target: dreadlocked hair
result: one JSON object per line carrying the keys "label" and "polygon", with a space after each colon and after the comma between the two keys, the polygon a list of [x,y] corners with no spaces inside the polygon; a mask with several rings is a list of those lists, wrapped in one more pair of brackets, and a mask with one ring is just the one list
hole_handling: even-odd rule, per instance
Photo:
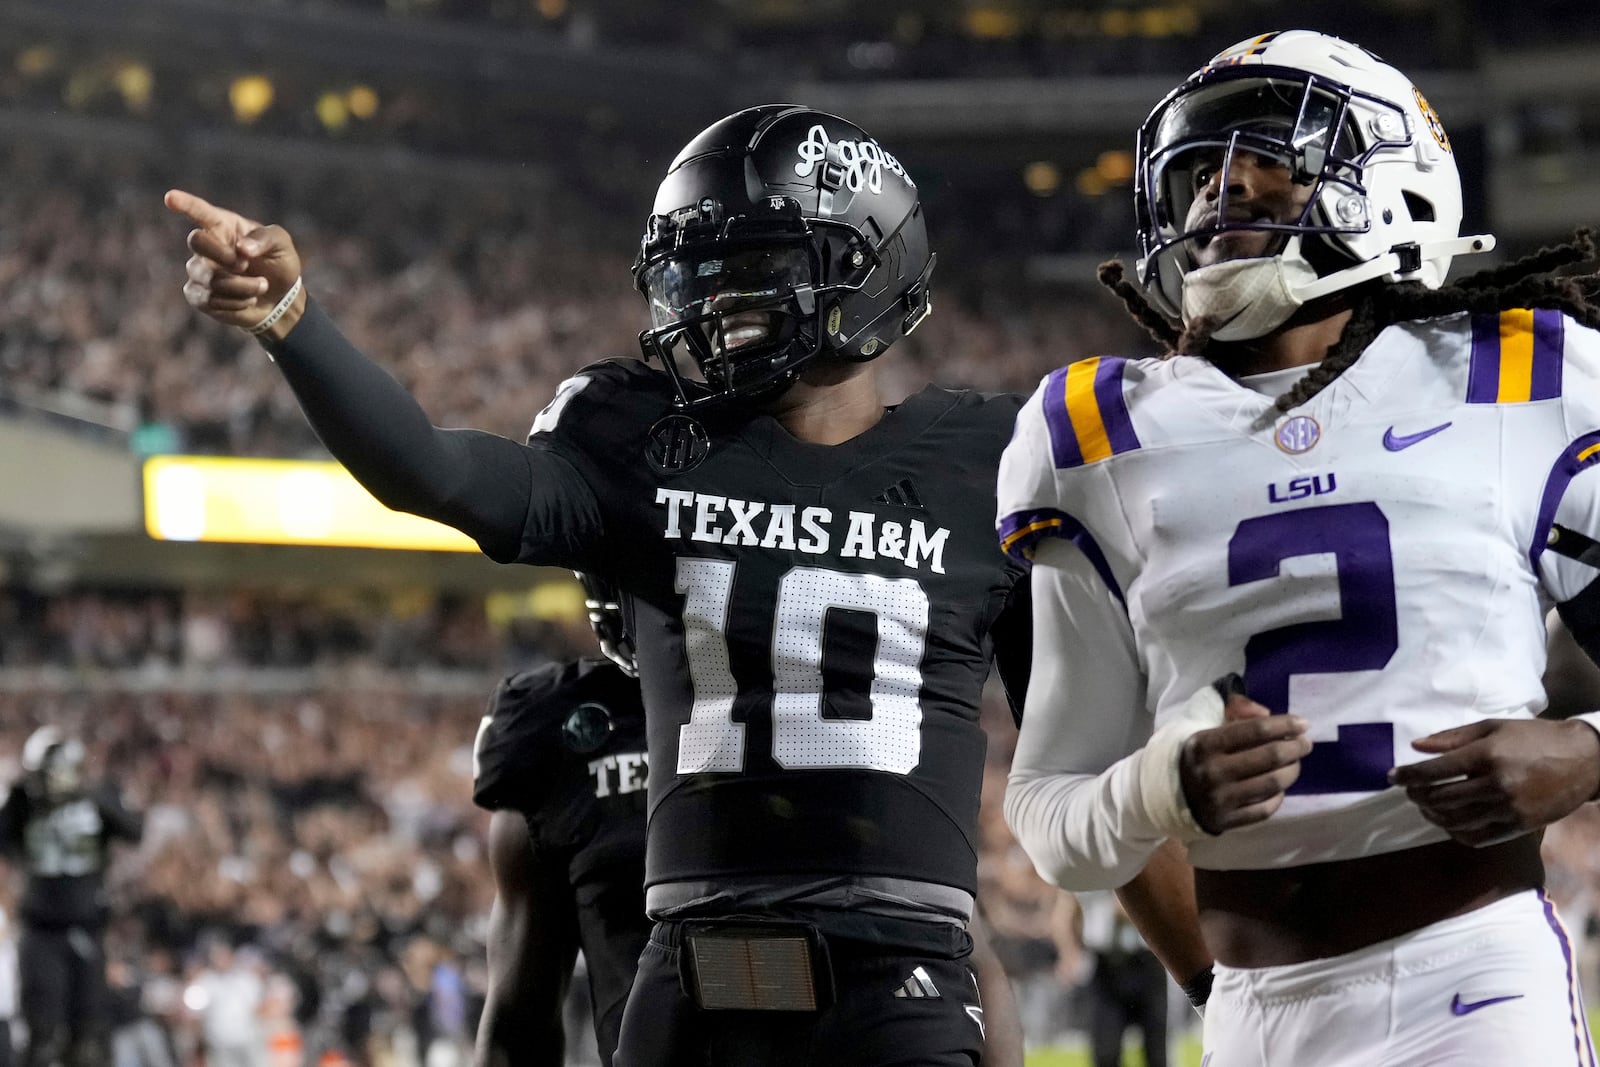
{"label": "dreadlocked hair", "polygon": [[[1372,284],[1350,292],[1351,318],[1319,364],[1276,400],[1267,420],[1308,402],[1347,370],[1385,327],[1399,322],[1422,320],[1460,313],[1494,313],[1519,307],[1559,310],[1589,328],[1600,330],[1600,270],[1563,277],[1552,272],[1576,264],[1594,264],[1597,248],[1590,228],[1578,228],[1568,242],[1544,248],[1509,263],[1466,276],[1454,283],[1431,291],[1418,283]],[[1136,286],[1126,280],[1123,263],[1111,260],[1098,268],[1099,279],[1123,302],[1136,322],[1171,355],[1183,353],[1224,362],[1231,343],[1213,340],[1214,321],[1202,317],[1180,329],[1152,306]]]}
{"label": "dreadlocked hair", "polygon": [[1098,265],[1097,276],[1100,282],[1109,289],[1121,300],[1131,316],[1152,339],[1165,347],[1169,356],[1178,350],[1181,334],[1167,317],[1150,305],[1137,286],[1127,280],[1125,276],[1126,266],[1119,260],[1111,260]]}

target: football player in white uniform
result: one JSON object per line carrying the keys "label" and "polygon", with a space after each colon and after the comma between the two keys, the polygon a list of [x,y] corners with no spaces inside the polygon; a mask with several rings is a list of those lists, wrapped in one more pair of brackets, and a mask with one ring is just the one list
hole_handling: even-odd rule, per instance
{"label": "football player in white uniform", "polygon": [[1000,535],[1007,551],[1034,562],[1035,662],[1007,799],[1007,818],[1044,877],[1070,890],[1124,884],[1164,840],[1187,842],[1205,936],[1219,962],[1204,1033],[1210,1066],[1594,1063],[1568,939],[1543,892],[1538,830],[1600,793],[1600,715],[1542,720],[1545,612],[1552,603],[1588,652],[1600,644],[1600,459],[1600,315],[1577,281],[1546,277],[1553,268],[1593,257],[1588,237],[1445,287],[1452,257],[1492,249],[1492,237],[1459,237],[1462,195],[1450,145],[1437,116],[1407,78],[1362,48],[1316,33],[1288,30],[1228,48],[1158,104],[1137,139],[1138,286],[1110,264],[1102,276],[1173,355],[1157,360],[1087,359],[1050,374],[1024,410],[999,474]]}

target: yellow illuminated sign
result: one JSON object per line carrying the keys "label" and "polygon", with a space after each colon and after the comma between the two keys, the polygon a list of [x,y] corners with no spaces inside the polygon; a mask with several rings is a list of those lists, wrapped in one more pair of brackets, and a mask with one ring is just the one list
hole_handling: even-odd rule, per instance
{"label": "yellow illuminated sign", "polygon": [[146,530],[152,538],[164,540],[306,545],[465,552],[479,552],[477,544],[465,535],[438,522],[391,510],[376,500],[337,462],[185,456],[152,456],[144,462],[143,479]]}

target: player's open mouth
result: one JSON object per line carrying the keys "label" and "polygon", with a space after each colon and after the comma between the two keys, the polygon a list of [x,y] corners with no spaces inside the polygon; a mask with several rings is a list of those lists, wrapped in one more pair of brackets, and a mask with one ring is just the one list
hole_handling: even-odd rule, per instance
{"label": "player's open mouth", "polygon": [[720,350],[734,353],[744,347],[766,340],[771,334],[770,312],[752,311],[729,314],[722,318],[718,334]]}

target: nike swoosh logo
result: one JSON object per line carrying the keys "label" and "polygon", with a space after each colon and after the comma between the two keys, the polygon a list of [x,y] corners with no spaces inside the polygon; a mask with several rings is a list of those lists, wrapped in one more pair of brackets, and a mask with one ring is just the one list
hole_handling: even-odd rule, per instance
{"label": "nike swoosh logo", "polygon": [[1508,1001],[1522,998],[1523,994],[1510,995],[1487,998],[1482,1000],[1466,1002],[1462,1001],[1458,992],[1451,1002],[1452,1015],[1463,1016],[1485,1007]]}
{"label": "nike swoosh logo", "polygon": [[1447,422],[1438,426],[1413,434],[1401,436],[1396,435],[1392,426],[1385,432],[1383,440],[1384,448],[1396,452],[1406,449],[1451,427],[1453,423]]}

